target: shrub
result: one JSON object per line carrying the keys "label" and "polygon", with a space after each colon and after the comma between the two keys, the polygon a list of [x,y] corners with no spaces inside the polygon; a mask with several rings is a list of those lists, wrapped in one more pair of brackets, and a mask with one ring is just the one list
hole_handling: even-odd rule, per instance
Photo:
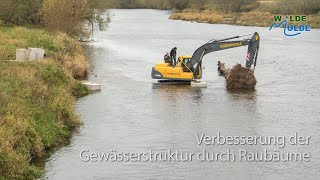
{"label": "shrub", "polygon": [[77,83],[73,88],[72,93],[74,96],[78,98],[83,97],[89,94],[90,92],[90,90],[84,85],[80,83]]}
{"label": "shrub", "polygon": [[169,0],[169,2],[171,6],[171,8],[175,9],[180,10],[186,9],[189,5],[189,0]]}
{"label": "shrub", "polygon": [[270,3],[264,3],[262,8],[261,6],[261,10],[268,11],[272,13],[279,14],[297,14],[301,15],[312,14],[316,14],[320,12],[320,1],[318,0],[281,0],[283,1],[279,1]]}
{"label": "shrub", "polygon": [[224,12],[240,12],[252,10],[255,7],[259,5],[260,4],[256,1],[258,0],[215,0],[216,3],[219,9]]}
{"label": "shrub", "polygon": [[195,9],[202,10],[204,10],[206,5],[209,3],[209,0],[192,0],[192,4],[194,8],[195,6]]}
{"label": "shrub", "polygon": [[87,10],[87,1],[85,0],[44,0],[43,5],[42,11],[43,19],[47,28],[51,30],[58,30],[73,35],[79,35],[79,34],[83,33],[83,22],[86,16]]}
{"label": "shrub", "polygon": [[95,9],[94,3],[89,4],[87,1],[91,2],[96,0],[2,0],[0,4],[0,24],[11,25],[19,25],[41,27],[46,26],[49,30],[56,31],[61,31],[69,34],[75,36],[84,36],[89,33],[84,27],[84,22],[90,22],[90,26],[95,22],[101,31],[102,30],[107,27],[108,18],[103,18],[104,14],[100,11]]}
{"label": "shrub", "polygon": [[74,78],[79,79],[86,79],[89,73],[89,67],[84,56],[82,55],[73,56],[67,55],[63,55],[63,56],[59,58],[62,62],[62,63],[67,70],[68,71],[71,73]]}
{"label": "shrub", "polygon": [[0,4],[0,18],[5,24],[22,25],[32,24],[33,25],[39,25],[41,21],[40,22],[40,18],[39,14],[42,4],[42,0],[2,0]]}
{"label": "shrub", "polygon": [[41,72],[41,76],[44,81],[49,84],[53,86],[60,86],[66,83],[67,83],[67,76],[64,71],[60,67],[51,65],[49,65],[42,71]]}

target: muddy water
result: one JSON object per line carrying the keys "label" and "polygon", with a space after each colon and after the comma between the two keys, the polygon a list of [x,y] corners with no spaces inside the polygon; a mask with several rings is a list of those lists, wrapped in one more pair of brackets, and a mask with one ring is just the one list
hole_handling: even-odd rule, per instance
{"label": "muddy water", "polygon": [[[52,179],[200,179],[276,179],[280,177],[287,179],[313,179],[319,175],[320,159],[320,121],[319,117],[320,101],[320,60],[319,49],[320,30],[315,30],[296,37],[284,37],[281,29],[270,31],[266,28],[223,25],[214,25],[168,20],[169,12],[153,10],[112,10],[112,23],[107,31],[96,33],[95,42],[87,47],[93,71],[89,80],[103,84],[103,90],[99,93],[95,93],[78,101],[77,110],[81,115],[84,125],[74,136],[70,145],[61,149],[52,155],[46,164],[45,178]],[[278,150],[285,152],[311,152],[311,162],[260,163],[256,162],[202,162],[194,161],[185,163],[177,162],[83,162],[80,158],[80,151],[85,150],[92,152],[109,152],[113,149],[123,152],[133,152],[164,151],[168,149],[197,152],[201,149],[216,151],[225,151],[229,149],[236,152],[240,149],[260,152],[264,149],[278,149],[274,146],[250,145],[234,146],[207,146],[198,144],[194,133],[204,133],[215,136],[219,132],[224,135],[271,136],[284,136],[289,137],[296,133],[312,137],[309,146],[287,146]],[[165,53],[175,46],[178,46],[178,55],[192,55],[195,49],[209,40],[249,33],[258,31],[261,36],[261,48],[255,75],[258,80],[255,92],[239,93],[226,92],[225,80],[216,73],[216,64],[218,60],[225,62],[227,66],[245,62],[246,47],[242,47],[210,54],[204,57],[204,78],[208,85],[207,89],[193,89],[187,85],[172,86],[159,84],[150,78],[151,67],[160,61]]]}

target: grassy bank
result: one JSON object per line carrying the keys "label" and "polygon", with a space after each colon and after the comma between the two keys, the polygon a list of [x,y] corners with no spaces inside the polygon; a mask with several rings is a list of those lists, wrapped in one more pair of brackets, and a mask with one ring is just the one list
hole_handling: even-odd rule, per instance
{"label": "grassy bank", "polygon": [[[170,17],[170,19],[176,20],[193,21],[198,22],[202,22],[214,24],[229,24],[233,25],[252,26],[256,26],[267,27],[271,25],[274,21],[273,16],[275,15],[274,14],[267,12],[253,11],[249,12],[233,13],[224,13],[216,11],[209,10],[203,11],[187,10],[185,10],[181,12],[173,13]],[[307,23],[311,24],[312,29],[313,28],[320,28],[320,15],[308,15],[307,18]]]}
{"label": "grassy bank", "polygon": [[84,52],[81,46],[75,39],[71,38],[65,33],[49,33],[44,30],[38,29],[30,29],[23,27],[0,27],[0,60],[11,60],[15,59],[15,54],[16,48],[40,47],[44,49],[47,57],[53,58],[61,63],[75,78],[79,79],[83,79],[87,77],[88,73],[88,65],[85,59]]}
{"label": "grassy bank", "polygon": [[[80,84],[81,83],[73,78],[85,78],[88,71],[88,66],[85,60],[83,51],[80,45],[76,41],[64,34],[59,33],[55,34],[48,33],[42,30],[22,28],[23,27],[8,28],[0,27],[0,121],[0,179],[34,179],[41,176],[43,172],[43,167],[38,167],[30,163],[33,158],[43,156],[48,148],[58,145],[66,141],[70,137],[72,129],[80,125],[79,118],[75,112],[75,105],[76,97],[80,97],[87,94],[88,90]],[[47,58],[40,62],[8,62],[3,60],[15,59],[15,48],[25,48],[27,47],[40,47],[46,50]]]}

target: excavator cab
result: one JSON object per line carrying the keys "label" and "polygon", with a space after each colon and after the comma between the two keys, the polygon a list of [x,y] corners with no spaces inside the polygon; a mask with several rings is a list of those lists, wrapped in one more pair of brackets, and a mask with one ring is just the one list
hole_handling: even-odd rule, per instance
{"label": "excavator cab", "polygon": [[[155,79],[163,79],[177,81],[192,81],[194,75],[193,74],[191,60],[192,56],[180,56],[178,59],[176,66],[170,66],[170,63],[160,63],[153,67],[152,72],[152,78]],[[201,78],[202,71],[201,67],[200,70],[197,74],[197,78]]]}
{"label": "excavator cab", "polygon": [[190,68],[191,68],[190,63],[191,58],[187,57],[183,58],[185,59],[180,60],[179,64],[181,64],[183,71],[184,72],[192,72]]}
{"label": "excavator cab", "polygon": [[[217,51],[229,49],[242,46],[248,46],[248,50],[246,56],[246,66],[249,70],[252,65],[256,66],[256,63],[258,54],[260,39],[259,35],[256,31],[255,33],[239,36],[232,37],[218,40],[211,40],[197,49],[192,56],[183,56],[179,57],[178,62],[173,68],[170,64],[166,63],[162,63],[158,64],[154,67],[152,69],[151,75],[153,79],[169,80],[178,81],[190,81],[202,78],[202,60],[205,55],[212,52]],[[241,37],[247,36],[252,35],[252,37],[248,39],[229,41],[232,39],[237,39]]]}
{"label": "excavator cab", "polygon": [[[179,61],[179,65],[180,63],[183,71],[183,72],[192,73],[194,72],[191,69],[193,68],[191,64],[191,59],[192,57],[185,56],[182,60]],[[197,74],[197,78],[201,79],[199,78],[201,78],[201,73],[202,69],[201,67],[199,68],[200,70]]]}

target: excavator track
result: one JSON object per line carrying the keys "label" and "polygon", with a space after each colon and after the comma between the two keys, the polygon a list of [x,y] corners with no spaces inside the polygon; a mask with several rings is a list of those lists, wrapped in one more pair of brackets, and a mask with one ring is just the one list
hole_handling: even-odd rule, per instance
{"label": "excavator track", "polygon": [[186,85],[190,85],[190,81],[182,80],[158,80],[158,82],[162,84],[166,84],[171,85],[171,84],[175,85],[179,84]]}

